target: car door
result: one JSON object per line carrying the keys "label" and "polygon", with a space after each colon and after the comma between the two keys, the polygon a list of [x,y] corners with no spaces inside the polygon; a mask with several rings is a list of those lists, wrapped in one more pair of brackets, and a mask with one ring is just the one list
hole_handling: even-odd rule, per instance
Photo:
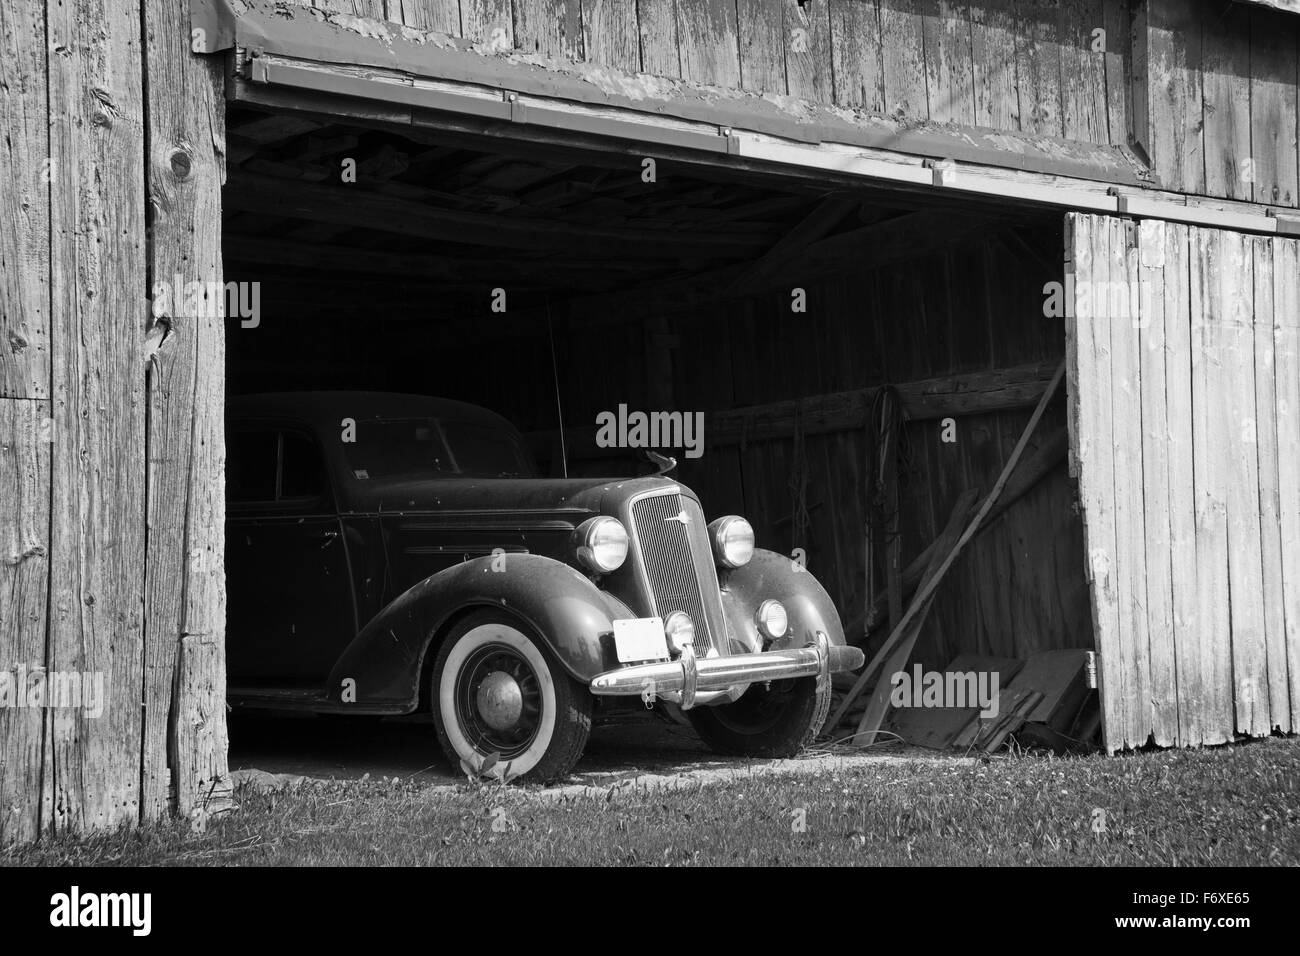
{"label": "car door", "polygon": [[228,519],[226,564],[228,588],[227,643],[228,681],[233,686],[320,689],[338,656],[357,633],[347,548],[321,449],[308,430],[291,426],[252,425],[228,431],[227,474]]}

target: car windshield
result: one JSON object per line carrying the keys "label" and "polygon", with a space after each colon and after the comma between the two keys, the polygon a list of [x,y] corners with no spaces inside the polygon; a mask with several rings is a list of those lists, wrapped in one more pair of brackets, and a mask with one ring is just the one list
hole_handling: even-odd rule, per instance
{"label": "car windshield", "polygon": [[531,460],[512,432],[492,425],[430,418],[387,418],[357,421],[354,442],[344,443],[349,467],[354,477],[364,480],[401,477],[533,477],[535,473]]}

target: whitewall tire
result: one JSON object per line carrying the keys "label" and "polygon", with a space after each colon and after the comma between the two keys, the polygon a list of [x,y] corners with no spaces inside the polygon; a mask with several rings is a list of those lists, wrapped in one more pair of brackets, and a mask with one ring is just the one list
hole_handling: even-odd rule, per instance
{"label": "whitewall tire", "polygon": [[[434,721],[440,743],[455,772],[461,772],[461,764],[492,777],[548,782],[565,775],[579,759],[590,732],[592,700],[590,693],[563,670],[548,647],[517,619],[503,612],[487,610],[467,615],[447,634],[438,648],[432,675],[431,697]],[[495,763],[483,770],[492,753],[498,755]]]}

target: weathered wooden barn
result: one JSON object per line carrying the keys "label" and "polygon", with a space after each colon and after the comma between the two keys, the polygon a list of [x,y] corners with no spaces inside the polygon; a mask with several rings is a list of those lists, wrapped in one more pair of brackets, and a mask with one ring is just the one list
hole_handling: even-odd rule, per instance
{"label": "weathered wooden barn", "polygon": [[595,473],[614,464],[594,442],[595,414],[619,406],[705,412],[705,455],[679,468],[712,512],[749,515],[762,545],[801,556],[837,598],[849,634],[872,646],[874,620],[896,618],[962,492],[992,488],[1059,366],[1066,384],[1031,435],[1014,496],[973,540],[938,592],[916,659],[939,667],[960,650],[1021,657],[1040,649],[1086,647],[1099,652],[1106,748],[1209,744],[1300,727],[1300,179],[1297,146],[1300,3],[1289,0],[555,0],[30,0],[0,7],[0,673],[104,675],[103,714],[0,699],[0,842],[200,813],[226,790],[223,408],[226,393],[307,388],[379,388],[447,395],[495,408],[527,432],[547,466]]}

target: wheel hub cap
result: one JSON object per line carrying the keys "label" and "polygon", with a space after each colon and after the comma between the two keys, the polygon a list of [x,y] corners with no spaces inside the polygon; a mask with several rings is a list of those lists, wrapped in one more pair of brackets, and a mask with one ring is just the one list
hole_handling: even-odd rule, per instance
{"label": "wheel hub cap", "polygon": [[494,730],[500,731],[509,729],[517,724],[523,712],[523,696],[520,686],[512,676],[502,671],[494,671],[483,680],[478,689],[476,700],[476,705],[480,715],[485,723]]}

